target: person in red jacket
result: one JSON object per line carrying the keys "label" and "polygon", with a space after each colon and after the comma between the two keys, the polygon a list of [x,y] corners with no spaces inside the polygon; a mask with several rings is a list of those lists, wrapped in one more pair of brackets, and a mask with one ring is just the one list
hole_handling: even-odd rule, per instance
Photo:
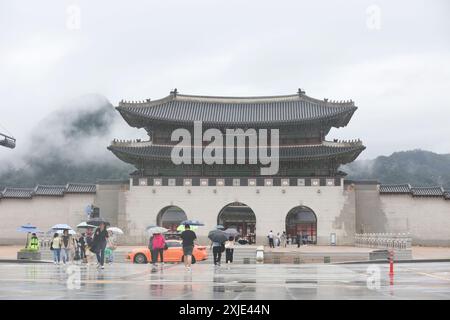
{"label": "person in red jacket", "polygon": [[164,258],[163,260],[164,251],[166,244],[165,237],[161,234],[154,234],[153,237],[152,246],[153,250],[152,261],[153,266],[156,266],[157,258],[158,260],[158,255],[160,256],[160,260],[161,264],[164,264]]}

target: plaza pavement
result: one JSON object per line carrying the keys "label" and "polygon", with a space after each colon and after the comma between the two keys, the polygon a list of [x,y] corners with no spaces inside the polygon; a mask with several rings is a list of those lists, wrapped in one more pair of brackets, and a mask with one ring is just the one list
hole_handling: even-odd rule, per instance
{"label": "plaza pavement", "polygon": [[[374,250],[373,248],[363,248],[348,246],[330,246],[308,245],[298,248],[295,246],[291,246],[284,248],[279,247],[272,249],[266,246],[265,249],[266,252],[287,252],[310,253],[367,253]],[[412,246],[412,253],[413,259],[450,259],[450,247],[428,247]],[[19,246],[0,246],[0,259],[16,259],[17,253],[23,246]],[[117,250],[118,253],[122,253],[122,256],[133,248],[140,247],[143,246],[119,246]]]}
{"label": "plaza pavement", "polygon": [[[246,299],[272,299],[279,300],[302,299],[450,299],[450,263],[404,263],[395,266],[395,275],[391,286],[387,265],[360,264],[356,265],[308,264],[301,265],[283,264],[223,265],[217,268],[210,264],[195,264],[191,272],[185,271],[184,266],[180,264],[167,264],[154,270],[148,265],[140,265],[121,263],[106,266],[105,270],[98,270],[92,266],[83,266],[43,264],[0,263],[0,299],[152,299],[212,299],[216,300],[225,299],[241,300]],[[381,277],[370,278],[377,274]]]}

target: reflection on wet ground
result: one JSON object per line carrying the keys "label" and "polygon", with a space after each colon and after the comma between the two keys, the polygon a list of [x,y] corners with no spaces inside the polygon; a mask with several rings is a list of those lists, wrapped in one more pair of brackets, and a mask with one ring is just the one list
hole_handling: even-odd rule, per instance
{"label": "reflection on wet ground", "polygon": [[192,272],[185,271],[183,265],[167,265],[153,269],[149,265],[117,264],[108,266],[103,270],[98,270],[92,266],[57,266],[50,264],[17,264],[1,263],[0,268],[0,299],[450,299],[450,263],[433,263],[397,264],[392,286],[388,273],[388,265],[328,265],[324,264],[286,265],[281,264],[249,265],[244,264],[223,266],[219,268],[206,264],[193,265]]}

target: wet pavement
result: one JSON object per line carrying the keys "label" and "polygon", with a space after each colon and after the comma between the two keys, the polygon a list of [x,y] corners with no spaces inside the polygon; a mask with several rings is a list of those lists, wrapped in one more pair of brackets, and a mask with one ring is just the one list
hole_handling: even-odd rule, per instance
{"label": "wet pavement", "polygon": [[190,272],[185,271],[181,264],[167,264],[155,271],[148,265],[139,265],[120,263],[106,266],[105,270],[98,270],[93,266],[56,266],[52,264],[24,264],[0,263],[0,299],[192,299],[373,299],[450,299],[450,263],[404,263],[396,265],[393,285],[388,274],[388,265],[372,265],[368,264],[350,265],[307,264],[301,265],[266,264],[262,265],[232,265],[216,268],[209,264],[195,264]]}

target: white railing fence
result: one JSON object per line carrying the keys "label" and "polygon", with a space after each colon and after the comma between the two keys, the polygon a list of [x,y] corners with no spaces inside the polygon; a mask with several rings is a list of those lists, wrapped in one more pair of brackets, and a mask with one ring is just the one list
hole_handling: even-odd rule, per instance
{"label": "white railing fence", "polygon": [[412,239],[409,233],[364,233],[360,234],[355,234],[355,247],[365,247],[376,248],[389,249],[406,250],[411,248],[412,243]]}

